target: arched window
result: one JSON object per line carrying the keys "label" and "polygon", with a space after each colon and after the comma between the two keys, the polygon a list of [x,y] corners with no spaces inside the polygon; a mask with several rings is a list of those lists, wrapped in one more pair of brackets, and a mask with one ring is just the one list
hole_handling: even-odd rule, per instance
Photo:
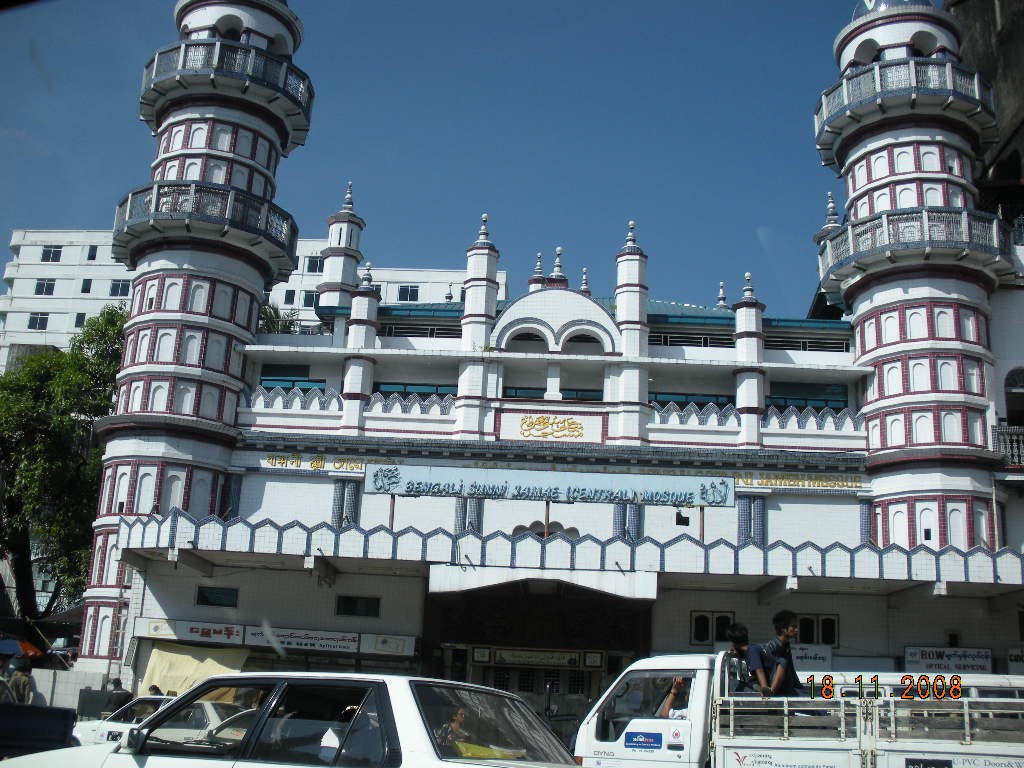
{"label": "arched window", "polygon": [[917,538],[918,544],[934,549],[938,548],[939,542],[938,517],[935,508],[930,505],[921,507],[917,510],[918,522],[918,534]]}
{"label": "arched window", "polygon": [[911,362],[910,367],[910,384],[911,391],[918,392],[930,390],[930,380],[929,369],[927,361],[921,360],[916,360]]}
{"label": "arched window", "polygon": [[175,388],[175,403],[174,412],[179,414],[192,415],[194,408],[196,388],[194,384],[179,381]]}
{"label": "arched window", "polygon": [[963,443],[962,423],[961,414],[956,411],[948,411],[942,413],[942,440],[946,443]]}
{"label": "arched window", "polygon": [[876,213],[882,212],[891,209],[890,198],[888,190],[875,191],[874,200],[874,209]]}
{"label": "arched window", "polygon": [[894,544],[907,549],[909,545],[909,535],[906,511],[902,509],[890,510],[890,544]]}
{"label": "arched window", "polygon": [[898,195],[897,206],[901,208],[917,207],[917,191],[915,187],[911,186],[901,186],[898,190]]}
{"label": "arched window", "polygon": [[938,149],[933,147],[921,148],[921,159],[922,171],[939,172],[941,168]]}
{"label": "arched window", "polygon": [[938,372],[938,382],[940,390],[952,391],[957,389],[957,379],[956,364],[955,360],[944,359],[939,361],[937,366]]}
{"label": "arched window", "polygon": [[935,328],[936,336],[940,338],[954,338],[954,333],[953,315],[952,310],[945,308],[939,308],[934,310]]}
{"label": "arched window", "polygon": [[180,308],[181,295],[181,283],[177,281],[169,281],[166,283],[163,300],[163,308],[172,310]]}
{"label": "arched window", "polygon": [[159,383],[152,385],[150,395],[150,411],[156,411],[161,412],[166,410],[167,404],[168,389],[167,384]]}
{"label": "arched window", "polygon": [[948,540],[949,545],[961,550],[966,550],[966,534],[964,505],[961,503],[951,503],[947,502],[946,509]]}
{"label": "arched window", "polygon": [[889,166],[887,153],[883,152],[882,153],[875,155],[872,160],[872,175],[874,181],[885,177],[889,175]]}
{"label": "arched window", "polygon": [[938,185],[930,184],[924,186],[924,204],[927,206],[943,206],[942,192],[942,188]]}
{"label": "arched window", "polygon": [[876,419],[871,421],[869,425],[868,435],[869,439],[869,448],[873,449],[877,449],[881,447],[881,442],[880,435],[881,431],[880,426],[880,421]]}
{"label": "arched window", "polygon": [[896,173],[908,173],[914,170],[913,152],[907,148],[900,148],[895,153]]}
{"label": "arched window", "polygon": [[171,330],[167,330],[159,333],[157,343],[157,361],[162,362],[172,362],[174,358],[174,352],[175,332]]}
{"label": "arched window", "polygon": [[891,363],[886,365],[884,369],[885,381],[885,396],[890,397],[902,393],[903,389],[902,382],[902,368],[900,363]]}
{"label": "arched window", "polygon": [[193,312],[205,312],[207,304],[208,287],[206,282],[194,282],[191,286],[190,290],[189,305],[189,310]]}
{"label": "arched window", "polygon": [[200,343],[200,335],[195,332],[187,332],[182,345],[182,362],[192,365],[198,365],[199,361]]}
{"label": "arched window", "polygon": [[165,477],[162,494],[161,510],[165,511],[173,507],[181,508],[184,485],[184,481],[179,472],[168,472]]}
{"label": "arched window", "polygon": [[931,413],[918,413],[913,415],[913,442],[917,444],[923,444],[932,443],[935,441],[932,417]]}
{"label": "arched window", "polygon": [[131,388],[129,408],[130,412],[137,412],[142,410],[143,382],[137,381],[131,384]]}
{"label": "arched window", "polygon": [[883,343],[893,343],[899,341],[900,337],[899,332],[899,320],[896,313],[890,313],[882,316],[882,337]]}
{"label": "arched window", "polygon": [[904,421],[902,415],[891,415],[887,417],[887,429],[886,440],[889,447],[901,446],[905,444],[906,438],[904,426]]}
{"label": "arched window", "polygon": [[908,337],[912,339],[921,339],[927,337],[927,326],[925,313],[923,309],[917,308],[907,310],[907,323]]}
{"label": "arched window", "polygon": [[867,183],[867,161],[860,161],[855,167],[855,187],[859,188],[863,186]]}
{"label": "arched window", "polygon": [[205,148],[208,132],[206,124],[199,124],[192,125],[189,141],[190,148]]}
{"label": "arched window", "polygon": [[141,470],[138,478],[137,489],[133,514],[147,514],[150,512],[155,500],[154,496],[155,486],[155,475],[153,470]]}

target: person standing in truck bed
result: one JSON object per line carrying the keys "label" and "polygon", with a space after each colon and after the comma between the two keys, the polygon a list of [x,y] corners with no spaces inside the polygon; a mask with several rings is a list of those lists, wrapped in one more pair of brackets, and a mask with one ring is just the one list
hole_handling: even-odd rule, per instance
{"label": "person standing in truck bed", "polygon": [[799,633],[796,614],[789,610],[782,610],[775,615],[772,620],[776,635],[763,646],[760,654],[749,654],[748,659],[748,666],[761,685],[762,696],[804,696],[804,690],[794,665],[790,643]]}

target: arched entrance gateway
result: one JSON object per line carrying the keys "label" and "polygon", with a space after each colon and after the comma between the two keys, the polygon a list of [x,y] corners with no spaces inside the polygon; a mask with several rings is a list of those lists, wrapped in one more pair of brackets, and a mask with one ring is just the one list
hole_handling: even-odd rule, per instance
{"label": "arched entrance gateway", "polygon": [[625,598],[555,580],[529,579],[456,593],[431,593],[427,595],[422,644],[424,673],[493,686],[519,694],[537,711],[546,713],[554,729],[569,736],[587,710],[589,702],[602,691],[605,684],[633,659],[650,653],[651,600]]}

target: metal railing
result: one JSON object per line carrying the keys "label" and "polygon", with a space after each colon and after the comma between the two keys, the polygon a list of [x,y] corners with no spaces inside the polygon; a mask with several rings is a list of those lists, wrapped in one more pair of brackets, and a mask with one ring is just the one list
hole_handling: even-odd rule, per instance
{"label": "metal railing", "polygon": [[276,57],[257,47],[224,40],[195,40],[186,41],[158,50],[144,68],[141,92],[143,96],[156,84],[183,74],[208,73],[244,79],[280,92],[298,106],[308,120],[314,96],[311,80],[305,73],[284,59]]}
{"label": "metal railing", "polygon": [[1014,426],[997,426],[993,428],[996,451],[1004,456],[1008,465],[1015,466],[1024,466],[1024,427]]}
{"label": "metal railing", "polygon": [[267,200],[221,185],[199,182],[159,182],[133,191],[117,205],[114,229],[115,235],[131,225],[150,221],[197,220],[226,225],[264,237],[282,249],[293,262],[299,231],[290,214]]}
{"label": "metal railing", "polygon": [[993,214],[956,208],[932,208],[903,209],[884,213],[850,224],[824,241],[819,250],[820,267],[823,277],[837,268],[873,253],[896,250],[931,247],[964,250],[978,250],[1001,256],[1009,256],[1011,242],[1010,229]]}
{"label": "metal railing", "polygon": [[990,113],[994,112],[992,89],[979,75],[969,68],[952,61],[926,58],[911,58],[877,63],[850,71],[836,84],[824,92],[815,113],[815,133],[819,136],[825,127],[852,108],[890,96],[915,93],[933,94],[964,98],[979,104]]}

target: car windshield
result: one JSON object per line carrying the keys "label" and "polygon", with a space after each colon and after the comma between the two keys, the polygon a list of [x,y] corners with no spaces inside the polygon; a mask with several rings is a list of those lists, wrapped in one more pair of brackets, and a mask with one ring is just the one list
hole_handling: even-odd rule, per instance
{"label": "car windshield", "polygon": [[435,749],[441,758],[460,758],[540,761],[570,765],[574,763],[572,757],[541,720],[519,699],[493,691],[427,682],[413,682],[412,686],[424,724],[432,736]]}

